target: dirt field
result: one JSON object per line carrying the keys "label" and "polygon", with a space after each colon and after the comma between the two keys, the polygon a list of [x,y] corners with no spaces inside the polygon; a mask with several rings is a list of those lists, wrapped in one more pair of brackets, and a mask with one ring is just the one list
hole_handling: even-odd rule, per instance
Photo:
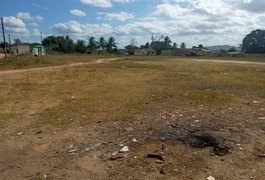
{"label": "dirt field", "polygon": [[0,59],[4,58],[6,56],[4,54],[0,53]]}
{"label": "dirt field", "polygon": [[[10,65],[2,65],[0,73],[0,148],[0,179],[142,179],[206,179],[211,176],[217,179],[239,179],[243,180],[256,179],[264,179],[265,173],[265,65],[252,63],[243,64],[238,63],[193,61],[168,58],[124,58],[113,61],[95,59],[83,56],[88,62],[71,65],[62,65],[50,68],[41,68],[33,70],[6,70],[12,69]],[[128,146],[128,152],[118,152],[122,149],[126,151]]]}

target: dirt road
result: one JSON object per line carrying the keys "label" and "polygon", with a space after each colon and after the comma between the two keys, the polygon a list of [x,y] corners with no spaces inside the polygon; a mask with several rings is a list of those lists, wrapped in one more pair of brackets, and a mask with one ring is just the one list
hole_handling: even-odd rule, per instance
{"label": "dirt road", "polygon": [[[228,63],[243,64],[248,64],[261,65],[265,65],[265,63],[261,62],[257,62],[245,61],[241,61],[227,60],[223,60],[207,59],[180,59],[183,60],[187,60],[199,62],[208,62],[223,63]],[[181,60],[179,59],[172,59],[175,60]]]}
{"label": "dirt road", "polygon": [[112,61],[121,59],[123,58],[110,58],[106,59],[100,59],[95,61],[87,62],[74,63],[62,65],[46,67],[33,68],[27,69],[11,70],[0,71],[0,75],[3,74],[8,74],[21,73],[33,71],[38,71],[42,70],[46,71],[50,70],[61,69],[67,67],[74,67],[86,65],[93,64],[98,63],[96,64],[103,63],[108,61]]}

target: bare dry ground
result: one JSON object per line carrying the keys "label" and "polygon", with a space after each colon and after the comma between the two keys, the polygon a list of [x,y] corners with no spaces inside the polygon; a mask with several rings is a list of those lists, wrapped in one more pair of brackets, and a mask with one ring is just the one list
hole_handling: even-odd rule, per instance
{"label": "bare dry ground", "polygon": [[[179,179],[205,179],[210,176],[220,179],[264,179],[265,173],[265,65],[247,64],[201,62],[184,60],[174,60],[163,58],[126,58],[106,63],[84,56],[85,61],[90,62],[75,66],[66,66],[44,69],[0,73],[0,148],[0,179]],[[130,152],[124,153],[118,152],[123,146],[128,146]],[[4,69],[11,66],[4,65]]]}
{"label": "bare dry ground", "polygon": [[4,58],[6,56],[4,54],[0,53],[0,59]]}

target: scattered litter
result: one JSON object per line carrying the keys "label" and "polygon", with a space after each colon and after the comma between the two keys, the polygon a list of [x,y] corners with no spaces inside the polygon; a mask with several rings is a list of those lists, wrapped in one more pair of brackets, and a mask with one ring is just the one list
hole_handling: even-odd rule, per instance
{"label": "scattered litter", "polygon": [[258,101],[253,101],[253,103],[257,104],[258,103],[260,102]]}
{"label": "scattered litter", "polygon": [[231,106],[230,108],[227,109],[232,110]]}
{"label": "scattered litter", "polygon": [[121,153],[125,153],[129,152],[129,147],[128,146],[124,146],[119,152]]}
{"label": "scattered litter", "polygon": [[45,175],[44,173],[44,179],[48,178],[47,177],[46,173]]}
{"label": "scattered litter", "polygon": [[265,120],[265,117],[260,117],[257,119],[261,120]]}
{"label": "scattered litter", "polygon": [[17,135],[20,136],[18,135],[22,135],[22,132],[19,132]]}
{"label": "scattered litter", "polygon": [[72,144],[70,144],[69,149],[73,148],[75,146]]}
{"label": "scattered litter", "polygon": [[160,172],[160,174],[165,175],[166,175],[166,173],[164,169],[161,169]]}
{"label": "scattered litter", "polygon": [[71,96],[71,99],[75,99],[75,97],[73,96]]}
{"label": "scattered litter", "polygon": [[134,142],[138,142],[137,139],[133,138],[132,142],[133,141]]}
{"label": "scattered litter", "polygon": [[41,134],[42,132],[43,131],[40,131],[36,132],[36,134]]}
{"label": "scattered litter", "polygon": [[112,157],[109,159],[114,160],[120,159],[126,157],[123,155],[117,155],[115,156],[110,156]]}
{"label": "scattered litter", "polygon": [[165,162],[161,160],[156,160],[155,163],[159,164],[163,164]]}
{"label": "scattered litter", "polygon": [[131,127],[126,127],[125,130],[128,131],[132,131],[135,130]]}
{"label": "scattered litter", "polygon": [[214,180],[216,179],[212,176],[210,176],[206,179],[209,180]]}
{"label": "scattered litter", "polygon": [[119,152],[117,151],[116,151],[112,153],[112,156],[117,156]]}
{"label": "scattered litter", "polygon": [[86,152],[92,150],[97,147],[103,144],[104,143],[99,143],[91,147],[86,148],[84,151]]}
{"label": "scattered litter", "polygon": [[259,110],[264,111],[265,111],[265,109],[262,108]]}
{"label": "scattered litter", "polygon": [[70,153],[72,153],[78,150],[79,149],[73,149],[68,151]]}
{"label": "scattered litter", "polygon": [[199,120],[195,120],[196,123],[199,123],[201,121]]}
{"label": "scattered litter", "polygon": [[147,158],[154,158],[164,162],[164,157],[162,155],[158,154],[149,154],[148,153]]}
{"label": "scattered litter", "polygon": [[259,154],[259,157],[264,158],[265,158],[265,153],[263,154]]}

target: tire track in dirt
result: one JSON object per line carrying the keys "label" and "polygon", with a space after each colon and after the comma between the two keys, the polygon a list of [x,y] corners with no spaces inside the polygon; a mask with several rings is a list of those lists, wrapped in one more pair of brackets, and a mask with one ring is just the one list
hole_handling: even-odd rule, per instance
{"label": "tire track in dirt", "polygon": [[5,74],[9,74],[20,73],[36,71],[45,70],[50,70],[61,69],[67,67],[76,67],[85,65],[96,64],[94,63],[98,64],[103,63],[110,61],[113,61],[123,59],[121,58],[108,58],[106,59],[100,59],[95,61],[87,62],[74,63],[62,65],[55,66],[43,67],[34,68],[26,69],[9,70],[0,71],[0,75]]}

